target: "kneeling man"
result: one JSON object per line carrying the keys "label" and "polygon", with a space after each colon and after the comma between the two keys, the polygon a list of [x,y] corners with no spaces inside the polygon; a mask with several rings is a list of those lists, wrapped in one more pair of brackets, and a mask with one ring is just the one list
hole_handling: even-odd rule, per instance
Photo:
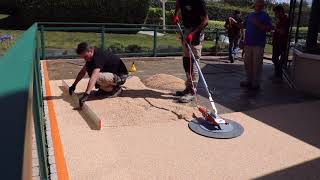
{"label": "kneeling man", "polygon": [[122,60],[117,56],[106,50],[100,49],[93,47],[89,46],[86,42],[81,42],[83,43],[78,44],[76,51],[77,54],[87,62],[85,64],[78,74],[76,79],[72,86],[69,89],[70,96],[74,92],[79,81],[88,73],[90,79],[85,92],[83,96],[79,100],[80,107],[82,107],[83,103],[87,100],[91,92],[95,87],[99,89],[97,93],[99,95],[104,95],[115,96],[121,92],[121,88],[120,86],[124,84],[128,76],[128,72],[126,67]]}

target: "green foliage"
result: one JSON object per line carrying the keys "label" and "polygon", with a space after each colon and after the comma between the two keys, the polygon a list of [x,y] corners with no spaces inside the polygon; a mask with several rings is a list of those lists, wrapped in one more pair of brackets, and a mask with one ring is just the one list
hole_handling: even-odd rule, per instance
{"label": "green foliage", "polygon": [[239,10],[241,13],[242,17],[245,17],[248,13],[252,12],[252,10],[248,8],[240,8],[235,6],[231,6],[227,4],[217,3],[211,3],[207,5],[207,8],[209,19],[215,20],[224,21],[231,15],[233,14],[235,10]]}
{"label": "green foliage", "polygon": [[138,53],[143,52],[143,48],[141,46],[134,44],[130,44],[132,45],[128,45],[125,50],[125,52],[130,53]]}
{"label": "green foliage", "polygon": [[125,51],[125,47],[123,45],[119,43],[115,43],[111,45],[107,48],[110,52],[117,53],[123,53]]}
{"label": "green foliage", "polygon": [[224,29],[224,27],[225,21],[221,21],[209,20],[208,24],[207,29]]}
{"label": "green foliage", "polygon": [[[146,24],[151,24],[162,25],[162,9],[160,8],[149,8],[147,17],[145,21]],[[166,11],[166,23],[167,25],[171,25],[172,24],[172,20],[171,20],[174,14],[174,10],[169,10],[171,11]]]}
{"label": "green foliage", "polygon": [[61,0],[57,1],[53,0],[19,0],[18,3],[18,7],[16,11],[16,15],[19,16],[17,24],[29,25],[36,21],[43,21],[86,22],[93,22],[116,23],[133,23],[142,24],[147,14],[149,7],[150,0]]}

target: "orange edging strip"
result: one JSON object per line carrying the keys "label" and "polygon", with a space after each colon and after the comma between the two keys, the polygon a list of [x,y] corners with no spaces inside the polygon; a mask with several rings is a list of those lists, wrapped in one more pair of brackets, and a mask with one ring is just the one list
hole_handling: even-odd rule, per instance
{"label": "orange edging strip", "polygon": [[[56,171],[58,178],[58,180],[69,180],[69,177],[65,159],[64,160],[64,155],[60,137],[59,132],[58,126],[55,114],[55,108],[54,110],[53,100],[48,99],[47,101],[48,105],[48,114],[50,122],[51,128],[52,139],[53,143],[54,151],[56,166]],[[47,65],[45,61],[42,61],[43,67],[43,71],[45,82],[45,86],[46,96],[49,97],[51,96],[51,92],[48,75]]]}

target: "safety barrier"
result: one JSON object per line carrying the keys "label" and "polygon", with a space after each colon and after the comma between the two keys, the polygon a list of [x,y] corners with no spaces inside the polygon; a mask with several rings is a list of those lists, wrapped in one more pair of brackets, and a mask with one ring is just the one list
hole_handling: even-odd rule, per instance
{"label": "safety barrier", "polygon": [[22,35],[0,60],[0,75],[1,79],[0,94],[0,111],[2,123],[0,131],[3,142],[2,150],[6,152],[1,154],[1,163],[5,163],[5,169],[2,168],[1,179],[32,179],[32,128],[34,129],[36,140],[39,163],[39,173],[41,179],[48,179],[48,167],[47,144],[45,137],[44,110],[42,92],[40,65],[40,50],[38,44],[40,40],[38,36],[38,26],[35,24],[22,34]]}
{"label": "safety barrier", "polygon": [[[159,37],[158,36],[158,32],[172,33],[176,32],[176,27],[171,25],[165,26],[165,30],[161,25],[135,24],[131,24],[109,23],[77,23],[55,22],[40,22],[39,27],[41,42],[41,59],[57,59],[76,58],[76,55],[53,56],[49,56],[46,54],[45,47],[46,44],[45,39],[45,33],[52,31],[77,32],[87,32],[100,33],[100,47],[104,48],[107,41],[106,34],[111,32],[114,33],[135,33],[139,31],[151,31],[153,35],[152,50],[151,52],[127,53],[122,53],[117,55],[124,56],[152,56],[154,57],[159,56],[163,56],[178,55],[182,52],[158,52],[157,46]],[[219,43],[219,36],[225,34],[225,31],[222,29],[206,29],[205,32],[210,35],[213,40],[212,42],[214,47],[218,47]],[[213,51],[209,53],[214,53]]]}

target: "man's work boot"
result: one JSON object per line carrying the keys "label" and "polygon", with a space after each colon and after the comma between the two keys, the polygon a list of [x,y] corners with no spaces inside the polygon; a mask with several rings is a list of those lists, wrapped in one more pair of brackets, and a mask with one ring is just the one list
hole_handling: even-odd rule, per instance
{"label": "man's work boot", "polygon": [[189,91],[190,90],[186,89],[182,91],[176,91],[174,95],[175,96],[179,96],[180,97],[185,95],[188,94]]}
{"label": "man's work boot", "polygon": [[100,87],[100,85],[96,83],[95,86],[96,89],[99,89]]}
{"label": "man's work boot", "polygon": [[110,96],[108,97],[117,97],[122,93],[122,89],[121,86],[115,86],[112,92],[110,92]]}
{"label": "man's work boot", "polygon": [[179,103],[188,103],[194,100],[195,98],[195,94],[187,93],[189,94],[185,94],[185,95],[180,97],[178,100]]}
{"label": "man's work boot", "polygon": [[97,96],[106,96],[110,94],[110,92],[105,91],[99,88],[98,91],[96,91],[94,95]]}

